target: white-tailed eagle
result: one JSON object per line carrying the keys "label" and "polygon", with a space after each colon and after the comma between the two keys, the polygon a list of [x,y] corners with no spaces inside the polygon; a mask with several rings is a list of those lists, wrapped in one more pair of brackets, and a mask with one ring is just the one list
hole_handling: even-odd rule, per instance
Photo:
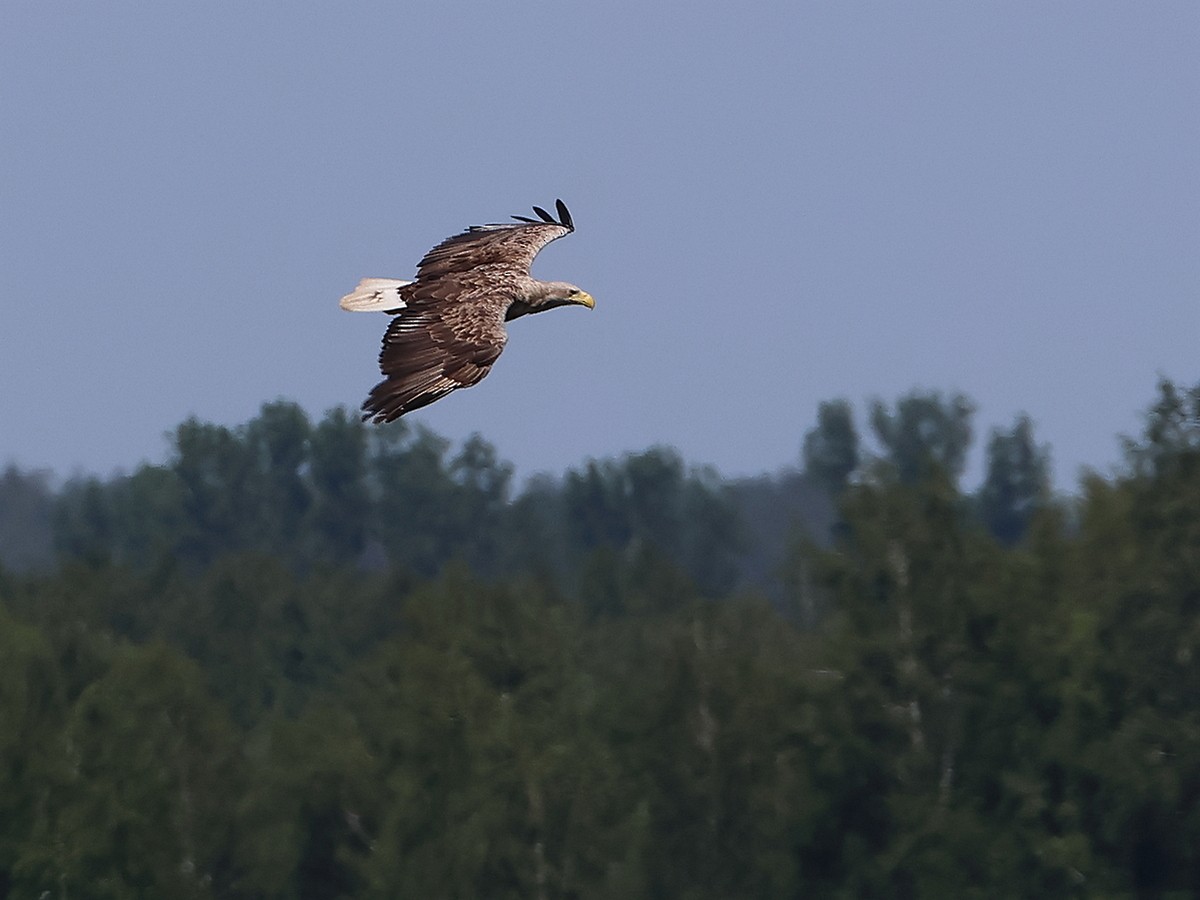
{"label": "white-tailed eagle", "polygon": [[364,421],[387,422],[433,402],[456,389],[475,385],[487,374],[507,342],[505,322],[524,315],[573,304],[594,308],[592,296],[571,283],[538,281],[529,275],[533,259],[546,244],[574,231],[571,215],[562,200],[557,200],[557,220],[541,207],[532,207],[539,219],[515,216],[516,223],[475,226],[438,244],[420,261],[414,281],[367,277],[339,302],[344,310],[384,312],[394,317],[384,336],[378,362],[385,379],[375,386],[362,406]]}

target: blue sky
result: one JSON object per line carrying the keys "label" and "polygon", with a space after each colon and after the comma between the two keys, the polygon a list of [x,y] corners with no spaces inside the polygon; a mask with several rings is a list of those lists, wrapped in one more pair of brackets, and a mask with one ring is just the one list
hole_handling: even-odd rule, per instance
{"label": "blue sky", "polygon": [[1193,2],[900,4],[386,3],[331,5],[8,2],[0,31],[0,285],[0,463],[104,473],[166,458],[166,433],[187,416],[236,425],[278,396],[298,401],[315,416],[336,405],[356,406],[376,379],[375,356],[386,318],[339,312],[335,301],[363,275],[407,276],[430,245],[463,227],[567,200],[579,230],[538,257],[535,275],[578,283],[597,297],[595,312],[570,308],[513,323],[506,351],[486,381],[411,416],[456,441],[478,430],[526,475],[664,443],[731,476],[791,465],[823,399],[892,400],[915,387],[964,392],[978,403],[978,435],[1026,411],[1052,449],[1057,480],[1069,488],[1082,465],[1105,469],[1119,459],[1117,433],[1136,431],[1160,374],[1189,384],[1200,380],[1200,6]]}

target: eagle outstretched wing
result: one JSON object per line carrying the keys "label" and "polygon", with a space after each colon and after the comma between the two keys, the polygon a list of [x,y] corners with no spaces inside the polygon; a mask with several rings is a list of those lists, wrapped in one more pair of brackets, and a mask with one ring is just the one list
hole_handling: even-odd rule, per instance
{"label": "eagle outstretched wing", "polygon": [[546,221],[539,222],[523,217],[515,217],[519,223],[475,226],[442,242],[427,253],[418,265],[417,282],[473,271],[482,267],[494,268],[497,275],[528,276],[534,257],[549,243],[572,232],[574,228],[565,205],[558,201],[561,221],[556,221],[538,207],[533,207]]}
{"label": "eagle outstretched wing", "polygon": [[384,336],[379,361],[385,379],[373,388],[363,406],[364,418],[377,422],[386,422],[431,403],[456,389],[473,385],[485,376],[503,349],[507,338],[503,323],[503,312],[490,316],[464,315],[462,310],[417,309],[403,312],[392,321]]}

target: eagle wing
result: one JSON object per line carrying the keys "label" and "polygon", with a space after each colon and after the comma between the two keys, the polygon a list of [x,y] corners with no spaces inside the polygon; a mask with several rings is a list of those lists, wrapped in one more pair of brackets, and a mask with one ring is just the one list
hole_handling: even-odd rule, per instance
{"label": "eagle wing", "polygon": [[504,323],[505,298],[493,297],[463,297],[457,305],[416,303],[392,320],[384,336],[379,361],[385,379],[374,387],[363,405],[364,419],[378,423],[391,421],[406,413],[432,403],[454,390],[476,384],[487,374],[503,349],[507,339]]}
{"label": "eagle wing", "polygon": [[484,267],[499,275],[528,275],[535,256],[549,243],[570,233],[573,229],[567,225],[552,223],[515,223],[476,226],[445,240],[428,252],[418,264],[417,283],[430,283],[444,277],[461,274]]}

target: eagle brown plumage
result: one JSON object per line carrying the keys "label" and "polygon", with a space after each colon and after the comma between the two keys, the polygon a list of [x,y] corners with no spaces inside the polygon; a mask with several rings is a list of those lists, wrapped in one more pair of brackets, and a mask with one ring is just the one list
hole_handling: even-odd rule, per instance
{"label": "eagle brown plumage", "polygon": [[364,421],[388,422],[437,400],[454,390],[474,385],[486,376],[507,342],[505,323],[521,316],[571,304],[594,307],[593,297],[571,283],[538,281],[529,274],[534,257],[545,245],[575,230],[571,216],[563,201],[557,200],[557,219],[540,207],[532,207],[539,219],[513,216],[517,223],[475,226],[438,244],[420,261],[414,282],[377,278],[363,279],[355,290],[341,299],[342,308],[353,311],[382,311],[394,316],[384,336],[378,363],[385,378],[373,388],[362,406]]}

